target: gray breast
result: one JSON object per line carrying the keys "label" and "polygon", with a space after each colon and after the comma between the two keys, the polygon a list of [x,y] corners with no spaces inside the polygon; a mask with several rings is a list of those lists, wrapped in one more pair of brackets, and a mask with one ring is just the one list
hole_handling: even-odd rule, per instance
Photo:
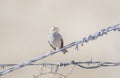
{"label": "gray breast", "polygon": [[51,42],[54,47],[56,47],[60,48],[61,46],[61,38],[62,38],[60,34],[58,33],[57,33],[53,35],[51,39],[52,39]]}

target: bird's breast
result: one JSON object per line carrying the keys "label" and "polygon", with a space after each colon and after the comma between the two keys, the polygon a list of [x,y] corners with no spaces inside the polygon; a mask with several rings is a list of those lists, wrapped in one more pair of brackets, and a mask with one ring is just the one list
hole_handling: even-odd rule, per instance
{"label": "bird's breast", "polygon": [[49,42],[50,42],[52,46],[57,47],[61,47],[61,40],[60,36],[56,35],[51,35],[53,36],[49,36]]}

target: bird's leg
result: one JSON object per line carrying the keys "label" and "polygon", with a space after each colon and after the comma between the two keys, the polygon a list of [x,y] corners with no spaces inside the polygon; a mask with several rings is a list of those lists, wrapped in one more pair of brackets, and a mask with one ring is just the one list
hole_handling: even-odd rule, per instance
{"label": "bird's leg", "polygon": [[49,52],[52,52],[56,50],[53,49]]}

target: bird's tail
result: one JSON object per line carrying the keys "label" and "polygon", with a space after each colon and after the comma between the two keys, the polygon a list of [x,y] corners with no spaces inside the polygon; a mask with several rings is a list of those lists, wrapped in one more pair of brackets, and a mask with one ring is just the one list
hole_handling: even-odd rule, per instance
{"label": "bird's tail", "polygon": [[65,55],[68,51],[65,49],[61,51],[64,53]]}

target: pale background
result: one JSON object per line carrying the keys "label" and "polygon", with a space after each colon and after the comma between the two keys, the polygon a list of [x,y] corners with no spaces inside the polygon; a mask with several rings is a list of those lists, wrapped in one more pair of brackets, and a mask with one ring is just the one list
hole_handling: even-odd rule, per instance
{"label": "pale background", "polygon": [[[64,39],[65,44],[78,40],[90,34],[92,34],[100,30],[100,29],[120,23],[120,0],[0,0],[0,64],[17,63],[21,63],[34,57],[40,56],[41,55],[51,50],[51,49],[48,44],[47,38],[48,34],[48,31],[51,26],[55,26],[59,27],[61,33]],[[120,60],[120,33],[118,32],[111,32],[106,36],[100,37],[100,38],[96,40],[84,45],[84,47],[80,47],[78,52],[75,49],[75,47],[70,48],[68,53],[65,55],[61,53],[56,54],[45,59],[41,61],[43,62],[47,62],[56,63],[63,62],[68,62],[72,60],[79,61],[88,61],[92,58],[93,60],[100,61],[108,61],[119,62]],[[71,78],[120,78],[120,67],[113,67],[93,69],[89,70],[76,67],[75,66],[73,73],[68,77]],[[40,69],[39,65],[34,67],[25,67],[5,75],[1,77],[0,78],[33,78],[33,74],[39,73]],[[68,72],[66,68],[62,68],[65,69],[62,73]],[[47,76],[53,78],[53,76]],[[68,69],[70,68],[69,66]]]}

